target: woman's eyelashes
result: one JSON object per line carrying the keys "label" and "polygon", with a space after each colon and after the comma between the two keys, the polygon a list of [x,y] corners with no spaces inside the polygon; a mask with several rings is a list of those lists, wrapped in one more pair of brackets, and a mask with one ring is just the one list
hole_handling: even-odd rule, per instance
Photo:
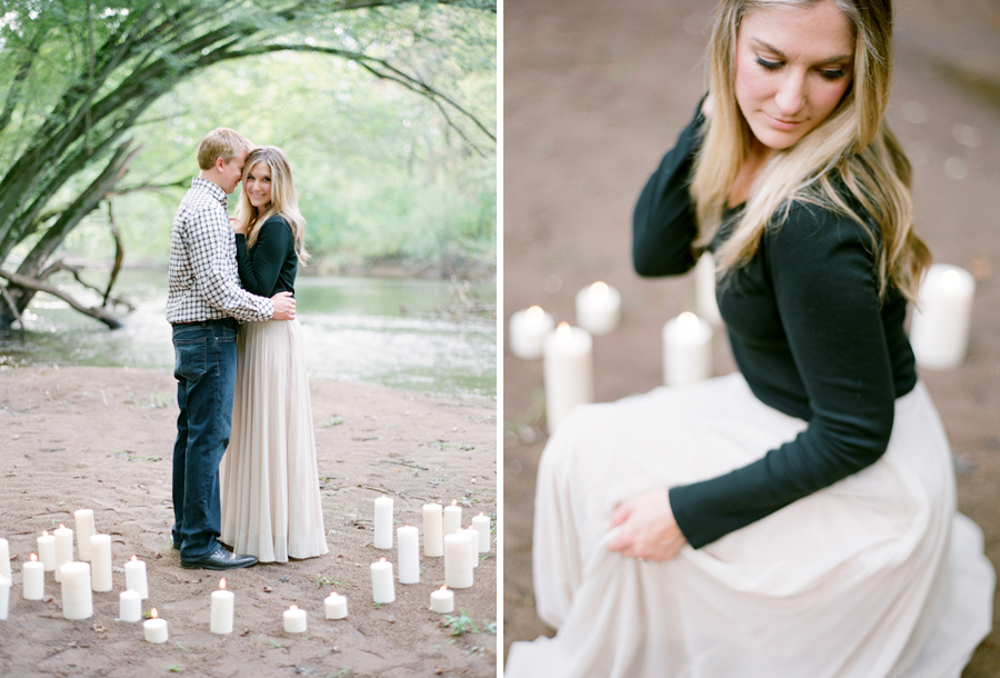
{"label": "woman's eyelashes", "polygon": [[[824,79],[831,80],[836,80],[846,76],[848,72],[842,68],[821,68],[816,70]],[[777,71],[785,65],[783,61],[774,61],[763,58],[765,57],[757,56],[756,61],[761,67],[769,71]]]}

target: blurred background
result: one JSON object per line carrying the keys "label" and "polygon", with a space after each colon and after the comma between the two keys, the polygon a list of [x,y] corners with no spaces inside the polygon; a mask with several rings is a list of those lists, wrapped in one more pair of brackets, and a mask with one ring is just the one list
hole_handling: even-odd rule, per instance
{"label": "blurred background", "polygon": [[[639,279],[631,267],[631,211],[640,189],[690,118],[706,86],[704,52],[713,4],[697,0],[553,0],[543,3],[509,0],[504,4],[504,306],[501,318],[506,326],[514,312],[538,304],[561,320],[575,324],[574,298],[578,290],[600,279],[622,291],[623,321],[613,334],[593,337],[596,401],[610,401],[662,385],[661,327],[666,320],[685,310],[695,310],[694,274],[672,279]],[[960,368],[944,371],[919,370],[942,416],[955,455],[960,509],[984,528],[989,558],[1000,569],[1000,312],[1000,14],[998,0],[897,0],[895,81],[888,116],[913,164],[917,232],[930,245],[936,262],[958,265],[972,272],[977,282],[968,355]],[[504,655],[512,642],[554,633],[535,617],[531,580],[531,532],[535,474],[546,436],[542,362],[516,358],[505,344],[503,360],[504,436]],[[994,631],[978,649],[963,677],[982,678],[1000,675],[1000,631]],[[714,374],[735,370],[723,332],[715,332]]]}

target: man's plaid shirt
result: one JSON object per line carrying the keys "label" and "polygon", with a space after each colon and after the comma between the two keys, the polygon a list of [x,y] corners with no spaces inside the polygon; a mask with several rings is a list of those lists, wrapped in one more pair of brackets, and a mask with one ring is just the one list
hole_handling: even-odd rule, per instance
{"label": "man's plaid shirt", "polygon": [[223,190],[210,181],[195,176],[190,190],[186,193],[173,220],[171,238],[168,282],[167,321],[173,324],[234,317],[242,321],[267,321],[273,314],[273,304],[270,299],[250,294],[241,287],[237,268],[235,239],[226,209],[227,197]]}

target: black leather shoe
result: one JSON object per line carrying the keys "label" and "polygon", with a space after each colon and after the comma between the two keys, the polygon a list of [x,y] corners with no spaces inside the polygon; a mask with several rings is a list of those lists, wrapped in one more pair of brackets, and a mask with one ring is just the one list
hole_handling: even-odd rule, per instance
{"label": "black leather shoe", "polygon": [[206,556],[200,559],[186,561],[182,559],[181,563],[182,567],[189,569],[198,569],[225,570],[243,568],[255,565],[259,561],[256,557],[248,555],[238,555],[227,551],[218,545],[215,550]]}

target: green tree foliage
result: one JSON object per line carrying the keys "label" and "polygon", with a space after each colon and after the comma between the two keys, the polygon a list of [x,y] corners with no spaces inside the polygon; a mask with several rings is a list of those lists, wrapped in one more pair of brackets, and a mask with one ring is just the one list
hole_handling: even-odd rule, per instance
{"label": "green tree foliage", "polygon": [[[171,212],[193,170],[193,150],[204,131],[220,124],[239,128],[257,142],[283,145],[297,167],[297,180],[319,260],[336,267],[374,256],[448,259],[458,246],[475,252],[492,234],[495,178],[495,3],[401,2],[386,0],[121,0],[18,0],[5,3],[0,25],[0,231],[0,276],[7,280],[0,303],[0,327],[9,326],[54,272],[68,268],[55,257],[69,235],[102,204],[115,204],[115,217],[143,242],[165,243],[169,235],[157,210]],[[16,271],[6,271],[7,261],[18,261]],[[150,189],[173,187],[156,195]]]}

